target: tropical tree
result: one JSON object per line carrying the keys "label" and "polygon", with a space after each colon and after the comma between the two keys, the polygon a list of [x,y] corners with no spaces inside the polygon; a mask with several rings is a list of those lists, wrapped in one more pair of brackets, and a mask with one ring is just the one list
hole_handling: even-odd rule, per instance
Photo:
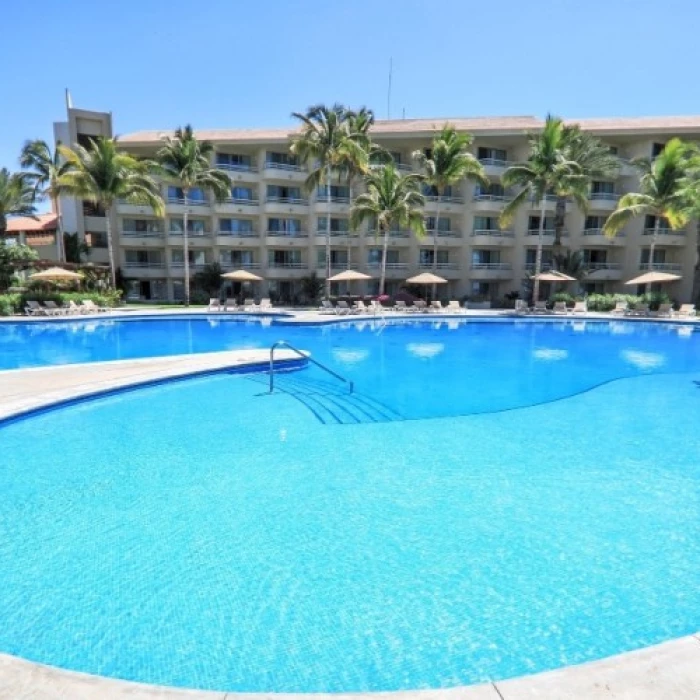
{"label": "tropical tree", "polygon": [[[453,186],[466,179],[474,180],[486,187],[490,183],[480,162],[468,149],[474,138],[469,134],[459,134],[450,124],[445,124],[440,132],[433,138],[429,157],[425,152],[418,150],[413,153],[413,157],[424,168],[424,182],[430,186],[436,196],[436,204],[435,223],[433,233],[433,271],[437,271],[439,224],[440,218],[440,199],[446,189]],[[433,285],[433,297],[436,293],[436,285]]]}
{"label": "tropical tree", "polygon": [[63,235],[63,248],[65,260],[67,262],[78,264],[82,262],[83,256],[88,257],[90,253],[90,248],[84,240],[80,240],[78,232],[71,233],[65,232]]}
{"label": "tropical tree", "polygon": [[301,162],[312,166],[304,187],[310,192],[323,183],[326,188],[327,201],[325,255],[326,284],[325,289],[326,297],[330,297],[331,255],[331,236],[330,225],[332,212],[331,203],[331,188],[334,177],[344,177],[349,181],[353,176],[366,173],[369,167],[369,129],[374,119],[373,114],[364,108],[356,113],[339,104],[335,104],[331,107],[317,105],[310,107],[305,114],[295,112],[292,116],[301,121],[301,134],[292,138],[290,150]]}
{"label": "tropical tree", "polygon": [[570,251],[554,253],[553,258],[556,268],[556,270],[579,280],[583,278],[588,271],[584,256],[582,251]]}
{"label": "tropical tree", "polygon": [[[564,126],[563,135],[565,159],[577,165],[580,171],[571,183],[564,172],[564,178],[553,187],[557,196],[554,220],[554,235],[553,248],[556,252],[561,246],[561,239],[564,231],[565,223],[566,204],[569,198],[576,198],[581,184],[578,175],[582,175],[586,178],[588,187],[594,179],[603,179],[615,177],[620,167],[619,158],[611,152],[609,147],[592,134],[582,131],[579,125]],[[586,212],[585,203],[578,199],[579,205],[583,204],[582,210]]]}
{"label": "tropical tree", "polygon": [[190,299],[189,249],[189,218],[188,199],[192,189],[196,188],[213,195],[217,202],[221,202],[231,195],[231,181],[226,172],[211,165],[211,156],[213,152],[213,146],[209,141],[197,139],[190,124],[177,129],[173,137],[166,137],[164,146],[157,152],[157,160],[161,173],[169,180],[175,183],[182,190],[184,203],[183,224],[183,252],[185,305],[189,307]]}
{"label": "tropical tree", "polygon": [[31,266],[31,263],[37,260],[39,256],[36,250],[29,246],[20,244],[16,245],[9,245],[5,240],[0,240],[0,291],[6,290],[12,283],[13,276],[17,271],[25,269]]}
{"label": "tropical tree", "polygon": [[35,201],[35,191],[26,173],[11,173],[4,167],[0,171],[0,234],[4,234],[7,228],[7,216],[24,216],[35,217],[36,212]]}
{"label": "tropical tree", "polygon": [[320,279],[315,271],[312,271],[309,275],[302,277],[300,281],[301,293],[304,298],[310,303],[315,304],[323,293],[325,284],[324,280]]}
{"label": "tropical tree", "polygon": [[415,174],[401,175],[393,164],[386,164],[380,167],[372,168],[364,180],[366,191],[355,198],[350,214],[350,226],[356,229],[366,221],[376,224],[378,233],[382,239],[382,254],[379,293],[384,295],[386,272],[386,262],[390,230],[394,227],[409,228],[420,238],[425,234],[425,225],[423,214],[425,199],[420,190],[422,176]]}
{"label": "tropical tree", "polygon": [[223,270],[221,266],[217,261],[204,266],[204,268],[194,276],[195,287],[204,291],[211,297],[215,295],[219,295],[222,284],[222,276]]}
{"label": "tropical tree", "polygon": [[530,200],[539,206],[540,212],[533,290],[533,302],[539,301],[539,275],[541,270],[547,196],[557,191],[565,184],[568,192],[575,200],[582,210],[586,211],[588,190],[588,178],[577,163],[569,159],[565,128],[561,119],[548,115],[543,130],[529,136],[530,153],[526,161],[515,164],[507,168],[502,177],[504,187],[520,186],[521,190],[505,207],[500,217],[501,226],[505,227],[511,222],[517,211],[526,201]]}
{"label": "tropical tree", "polygon": [[[611,213],[602,229],[606,235],[613,237],[633,219],[641,216],[652,215],[655,221],[649,249],[648,270],[652,272],[654,264],[654,254],[662,221],[666,222],[671,229],[678,230],[686,226],[692,214],[696,191],[691,175],[694,164],[695,148],[677,138],[672,138],[666,145],[661,153],[655,158],[642,157],[633,159],[630,164],[640,172],[640,192],[626,194],[622,196],[615,211]],[[651,284],[646,284],[646,294],[651,292]]]}
{"label": "tropical tree", "polygon": [[111,138],[95,137],[87,148],[76,143],[72,149],[63,145],[59,146],[59,153],[66,160],[67,170],[61,177],[60,186],[66,194],[91,202],[104,209],[105,215],[109,261],[112,285],[116,288],[116,271],[112,233],[112,215],[115,204],[120,200],[151,206],[157,216],[164,216],[164,206],[158,185],[152,175],[153,164],[147,161],[141,161],[119,149],[117,139]]}
{"label": "tropical tree", "polygon": [[57,216],[56,243],[57,258],[60,263],[65,257],[62,232],[62,220],[60,208],[60,196],[63,190],[62,178],[68,169],[68,164],[61,156],[59,149],[60,140],[53,151],[46,141],[42,140],[25,141],[20,157],[20,163],[22,167],[29,170],[28,175],[34,186],[37,198],[49,197],[53,211]]}

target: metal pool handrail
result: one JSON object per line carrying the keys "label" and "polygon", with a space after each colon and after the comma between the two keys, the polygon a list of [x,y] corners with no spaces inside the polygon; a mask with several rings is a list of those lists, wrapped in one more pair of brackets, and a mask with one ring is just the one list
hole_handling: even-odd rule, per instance
{"label": "metal pool handrail", "polygon": [[270,347],[270,367],[269,374],[270,378],[269,387],[269,393],[272,393],[274,389],[274,351],[279,347],[284,346],[291,350],[301,357],[314,364],[337,379],[349,385],[349,393],[352,394],[354,390],[354,382],[342,376],[323,364],[303,352],[286,341],[277,341]]}

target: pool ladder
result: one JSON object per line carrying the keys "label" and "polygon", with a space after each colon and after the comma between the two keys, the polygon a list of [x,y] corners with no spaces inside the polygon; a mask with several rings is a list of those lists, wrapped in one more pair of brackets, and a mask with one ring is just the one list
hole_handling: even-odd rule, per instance
{"label": "pool ladder", "polygon": [[350,394],[354,393],[354,383],[318,361],[303,352],[286,341],[277,341],[271,346],[270,351],[269,384],[269,393],[273,393],[274,389],[274,353],[277,348],[282,347],[286,347],[301,357],[314,364],[332,376],[348,385]]}

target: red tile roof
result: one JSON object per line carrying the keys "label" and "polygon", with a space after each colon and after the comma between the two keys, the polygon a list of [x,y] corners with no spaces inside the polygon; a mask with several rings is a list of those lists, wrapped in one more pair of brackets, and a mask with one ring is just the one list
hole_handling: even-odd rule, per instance
{"label": "red tile roof", "polygon": [[8,218],[7,223],[7,233],[27,232],[48,231],[54,231],[57,227],[57,215],[52,212],[47,214],[37,215],[37,220],[30,217],[20,217]]}

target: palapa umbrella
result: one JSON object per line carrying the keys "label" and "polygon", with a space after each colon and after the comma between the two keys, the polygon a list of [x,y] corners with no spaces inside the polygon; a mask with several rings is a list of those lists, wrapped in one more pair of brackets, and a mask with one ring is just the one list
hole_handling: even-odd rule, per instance
{"label": "palapa umbrella", "polygon": [[639,285],[643,284],[648,285],[655,283],[671,282],[680,280],[682,276],[674,274],[654,271],[650,271],[630,280],[624,283],[627,285]]}
{"label": "palapa umbrella", "polygon": [[534,280],[536,279],[543,282],[563,282],[576,281],[576,278],[554,270],[548,270],[550,271],[541,272],[537,275],[530,276]]}
{"label": "palapa umbrella", "polygon": [[347,281],[351,281],[366,280],[371,279],[371,276],[354,270],[346,270],[336,274],[328,278],[328,281],[336,282]]}
{"label": "palapa umbrella", "polygon": [[257,275],[246,270],[240,270],[234,271],[222,274],[222,278],[229,280],[243,282],[250,282],[263,281],[263,278]]}
{"label": "palapa umbrella", "polygon": [[406,282],[412,284],[420,284],[424,285],[441,284],[449,282],[445,279],[432,273],[428,273],[426,272],[407,279]]}
{"label": "palapa umbrella", "polygon": [[83,279],[83,275],[82,274],[57,267],[54,267],[29,275],[29,279],[49,282],[72,281],[79,281]]}

